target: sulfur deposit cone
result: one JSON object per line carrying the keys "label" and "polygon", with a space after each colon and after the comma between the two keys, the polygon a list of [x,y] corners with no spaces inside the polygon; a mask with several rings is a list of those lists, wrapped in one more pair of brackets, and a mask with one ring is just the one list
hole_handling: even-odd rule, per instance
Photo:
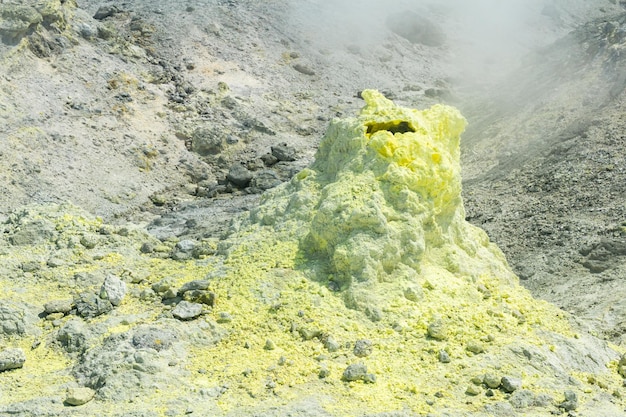
{"label": "sulfur deposit cone", "polygon": [[[333,121],[317,152],[315,164],[296,175],[292,181],[265,194],[259,207],[233,227],[234,233],[223,247],[231,271],[218,284],[245,320],[231,323],[233,336],[225,342],[240,356],[253,377],[242,379],[242,387],[272,401],[311,401],[331,415],[345,416],[397,411],[410,415],[450,413],[455,416],[527,413],[538,415],[577,409],[599,409],[596,400],[610,398],[606,410],[623,412],[624,402],[616,397],[622,383],[616,368],[618,353],[599,341],[574,329],[565,313],[550,304],[532,298],[519,284],[502,254],[482,230],[466,222],[462,200],[458,142],[467,122],[455,108],[439,105],[423,111],[399,107],[374,90],[363,91],[366,104],[358,117]],[[266,338],[271,340],[271,349],[252,355],[240,346],[263,346]],[[232,352],[214,355],[206,361],[227,361]],[[271,381],[271,395],[261,381]],[[241,407],[257,408],[254,400]]]}

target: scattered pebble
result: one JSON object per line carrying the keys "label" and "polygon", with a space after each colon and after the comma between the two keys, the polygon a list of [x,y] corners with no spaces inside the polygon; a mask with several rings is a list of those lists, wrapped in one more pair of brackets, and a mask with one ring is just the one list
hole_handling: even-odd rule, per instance
{"label": "scattered pebble", "polygon": [[376,379],[375,375],[367,372],[367,368],[365,364],[361,363],[356,363],[348,366],[343,373],[342,379],[349,382],[362,380],[367,383],[374,383]]}
{"label": "scattered pebble", "polygon": [[483,381],[485,385],[490,388],[495,389],[497,389],[501,384],[501,378],[493,374],[489,373],[486,373],[484,377]]}
{"label": "scattered pebble", "polygon": [[271,147],[271,152],[274,157],[279,161],[296,161],[296,151],[294,147],[287,145],[287,143],[280,143],[282,144],[275,145]]}
{"label": "scattered pebble", "polygon": [[54,301],[47,302],[44,306],[44,310],[46,314],[61,313],[65,314],[71,311],[72,305],[72,300],[52,300]]}
{"label": "scattered pebble", "polygon": [[366,339],[362,339],[357,341],[356,342],[353,351],[354,355],[358,357],[366,357],[372,354],[373,350],[373,345],[371,341]]}
{"label": "scattered pebble", "polygon": [[440,350],[438,354],[438,358],[441,363],[450,363],[451,359],[448,353],[444,350]]}
{"label": "scattered pebble", "polygon": [[315,71],[309,67],[303,64],[299,63],[296,64],[292,67],[297,71],[305,75],[307,75],[311,76],[315,75]]}
{"label": "scattered pebble", "polygon": [[86,387],[74,387],[72,388],[68,388],[66,396],[65,403],[72,406],[78,406],[83,405],[87,403],[93,399],[95,395],[95,391],[93,389]]}
{"label": "scattered pebble", "polygon": [[331,336],[328,336],[324,342],[324,347],[330,352],[335,352],[339,350],[340,346],[338,342]]}
{"label": "scattered pebble", "polygon": [[185,292],[195,290],[208,290],[209,286],[209,281],[207,280],[195,280],[186,283],[182,285],[178,292],[179,295],[183,295]]}
{"label": "scattered pebble", "polygon": [[74,302],[78,315],[84,318],[92,318],[109,312],[113,309],[113,305],[109,300],[103,299],[92,293],[81,293]]}
{"label": "scattered pebble", "polygon": [[570,411],[575,410],[578,406],[578,399],[577,395],[574,391],[568,390],[564,392],[564,400],[563,402],[559,404],[559,409],[560,408],[566,411]]}
{"label": "scattered pebble", "polygon": [[100,298],[110,301],[113,306],[119,306],[121,303],[126,293],[126,283],[116,276],[112,274],[108,274],[100,290]]}
{"label": "scattered pebble", "polygon": [[505,376],[501,378],[501,386],[503,391],[507,393],[511,393],[521,388],[522,384],[522,380],[519,378],[517,378],[509,376]]}
{"label": "scattered pebble", "polygon": [[196,303],[192,303],[184,300],[179,302],[176,307],[172,311],[172,315],[176,318],[180,320],[190,320],[195,318],[201,315],[203,310],[202,304]]}
{"label": "scattered pebble", "polygon": [[330,371],[326,365],[322,365],[319,371],[318,375],[320,379],[323,379],[328,377],[329,375],[330,377]]}
{"label": "scattered pebble", "polygon": [[429,324],[427,330],[428,337],[438,340],[445,340],[447,337],[447,332],[444,323],[440,320],[436,320]]}
{"label": "scattered pebble", "polygon": [[237,163],[232,165],[227,175],[227,179],[236,186],[241,188],[245,188],[249,184],[253,177],[253,173],[241,164]]}
{"label": "scattered pebble", "polygon": [[470,352],[471,352],[475,354],[479,354],[484,352],[485,350],[484,345],[481,343],[477,341],[471,341],[467,343],[466,349]]}

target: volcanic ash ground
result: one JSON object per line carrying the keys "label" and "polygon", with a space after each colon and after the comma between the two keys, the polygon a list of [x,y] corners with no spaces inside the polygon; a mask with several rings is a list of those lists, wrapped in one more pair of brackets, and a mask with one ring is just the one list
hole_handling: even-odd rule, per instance
{"label": "volcanic ash ground", "polygon": [[[459,139],[467,123],[455,108],[439,105],[424,111],[398,107],[376,91],[363,91],[366,104],[357,118],[333,120],[317,152],[315,163],[285,184],[265,193],[259,206],[232,226],[230,237],[220,242],[160,242],[140,230],[108,226],[70,205],[31,208],[11,217],[5,227],[2,257],[7,268],[21,269],[19,278],[1,280],[12,300],[3,299],[4,318],[18,310],[41,319],[22,319],[22,329],[1,339],[6,353],[25,356],[19,365],[0,373],[0,382],[8,394],[0,397],[0,410],[36,410],[47,397],[47,412],[60,414],[71,405],[75,415],[103,414],[120,415],[132,409],[154,415],[194,412],[216,415],[317,415],[346,416],[396,412],[400,415],[545,415],[582,411],[592,415],[622,415],[626,406],[623,391],[626,361],[617,350],[577,329],[564,312],[545,302],[533,299],[517,282],[504,257],[483,231],[467,223],[461,198]],[[68,388],[74,396],[89,388],[86,404],[72,406]],[[47,381],[37,393],[26,389],[28,381]],[[50,305],[69,296],[66,308],[54,310]]]}

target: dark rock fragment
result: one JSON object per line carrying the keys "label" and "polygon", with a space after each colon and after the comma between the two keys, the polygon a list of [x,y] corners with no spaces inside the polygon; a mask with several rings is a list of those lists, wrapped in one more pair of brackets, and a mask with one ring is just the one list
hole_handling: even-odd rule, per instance
{"label": "dark rock fragment", "polygon": [[573,391],[569,390],[564,392],[564,400],[563,402],[559,404],[559,409],[560,408],[566,411],[570,411],[575,410],[578,406],[578,401],[577,394]]}
{"label": "dark rock fragment", "polygon": [[106,5],[99,7],[99,8],[94,15],[93,18],[97,20],[102,20],[108,17],[112,16],[121,12],[122,10],[117,7],[118,6],[112,5]]}
{"label": "dark rock fragment", "polygon": [[307,75],[312,76],[316,74],[315,71],[308,66],[303,64],[298,63],[292,66],[297,71],[305,75]]}
{"label": "dark rock fragment", "polygon": [[353,351],[354,355],[358,357],[365,357],[371,355],[373,351],[373,345],[371,341],[367,339],[362,339],[357,341],[356,342]]}
{"label": "dark rock fragment", "polygon": [[108,300],[103,299],[92,293],[81,293],[75,301],[76,310],[78,315],[84,318],[92,318],[110,312],[113,308],[112,303]]}
{"label": "dark rock fragment", "polygon": [[240,164],[234,164],[230,169],[227,175],[227,179],[236,186],[241,188],[245,188],[249,184],[253,177],[253,174],[246,168]]}
{"label": "dark rock fragment", "polygon": [[263,170],[263,171],[255,175],[251,181],[250,184],[251,187],[257,188],[263,191],[273,188],[281,184],[283,182],[274,171],[268,170]]}
{"label": "dark rock fragment", "polygon": [[278,161],[296,161],[296,152],[295,148],[287,145],[287,143],[282,143],[271,147],[271,152],[274,157],[276,157]]}
{"label": "dark rock fragment", "polygon": [[361,380],[367,383],[373,383],[376,381],[376,377],[373,373],[368,373],[366,365],[362,363],[356,363],[348,366],[344,371],[342,377],[343,380],[348,382],[357,381]]}
{"label": "dark rock fragment", "polygon": [[278,158],[272,154],[268,153],[263,155],[260,158],[266,166],[270,167],[278,162]]}

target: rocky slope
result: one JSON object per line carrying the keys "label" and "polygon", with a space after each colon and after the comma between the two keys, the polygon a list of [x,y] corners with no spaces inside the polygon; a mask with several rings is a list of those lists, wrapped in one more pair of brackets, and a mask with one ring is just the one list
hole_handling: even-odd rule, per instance
{"label": "rocky slope", "polygon": [[500,93],[493,93],[490,103],[466,108],[475,122],[465,136],[465,188],[471,222],[485,228],[490,236],[501,245],[516,271],[534,293],[586,319],[597,333],[623,344],[626,313],[624,286],[626,246],[626,188],[626,141],[624,135],[624,104],[626,81],[623,50],[626,44],[626,17],[623,13],[588,23],[555,44],[528,57],[525,66],[500,86]]}

